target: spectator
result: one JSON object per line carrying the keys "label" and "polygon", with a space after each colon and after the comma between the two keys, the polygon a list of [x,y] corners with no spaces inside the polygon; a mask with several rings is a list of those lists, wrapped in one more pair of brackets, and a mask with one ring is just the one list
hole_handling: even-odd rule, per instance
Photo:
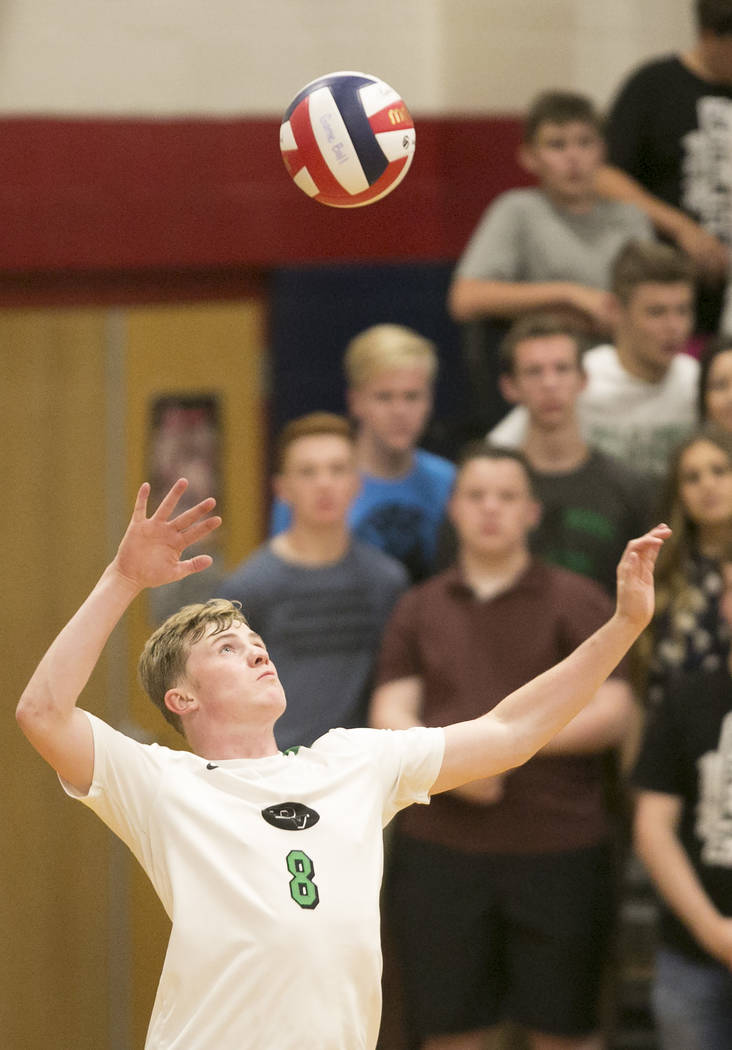
{"label": "spectator", "polygon": [[353,728],[365,725],[372,670],[383,628],[394,603],[409,581],[402,565],[375,548],[353,538],[347,526],[347,514],[359,486],[353,434],[346,419],[326,413],[314,413],[290,422],[283,430],[278,445],[275,485],[278,495],[292,511],[291,526],[258,549],[215,592],[220,596],[241,602],[244,614],[255,631],[266,636],[288,698],[288,706],[274,730],[279,748],[309,744],[333,727]]}
{"label": "spectator", "polygon": [[[529,536],[532,553],[597,581],[611,594],[615,593],[615,565],[628,540],[648,526],[647,480],[613,458],[589,446],[580,432],[577,414],[577,401],[587,382],[582,360],[587,339],[560,316],[537,312],[516,321],[500,347],[501,386],[508,401],[523,405],[527,413],[527,431],[521,447],[530,471],[533,489],[541,507],[540,520]],[[457,547],[455,532],[448,520],[441,541],[440,558],[443,568],[453,562]]]}
{"label": "spectator", "polygon": [[647,676],[646,693],[649,704],[654,707],[660,703],[672,678],[681,672],[718,669],[726,660],[729,649],[729,634],[726,623],[719,618],[718,601],[722,583],[717,560],[732,536],[732,435],[710,426],[691,435],[678,446],[671,463],[661,505],[673,530],[670,547],[657,565],[657,601],[653,621],[636,648],[640,668]]}
{"label": "spectator", "polygon": [[[592,348],[583,359],[588,382],[578,401],[580,428],[586,440],[593,446],[660,480],[665,476],[672,448],[696,425],[699,363],[683,351],[693,324],[693,281],[691,264],[676,250],[658,243],[629,243],[620,253],[613,266],[613,290],[617,299],[615,331],[615,343]],[[527,411],[519,406],[489,432],[489,439],[496,444],[517,446],[526,440]]]}
{"label": "spectator", "polygon": [[732,337],[728,336],[711,340],[705,348],[700,361],[699,408],[700,418],[732,433]]}
{"label": "spectator", "polygon": [[[414,582],[434,572],[438,533],[455,472],[452,462],[416,447],[430,417],[438,360],[434,344],[409,328],[393,324],[379,324],[359,333],[347,346],[344,360],[349,408],[357,427],[356,449],[362,484],[349,513],[349,523],[356,537],[374,545],[404,564]],[[274,535],[286,528],[290,519],[286,506],[279,500],[273,509],[272,530]]]}
{"label": "spectator", "polygon": [[[602,790],[602,754],[620,744],[634,706],[628,684],[617,674],[599,689],[586,711],[523,769],[484,780],[434,799],[426,814],[414,814],[397,824],[386,904],[402,955],[408,1018],[425,1050],[472,1050],[481,1046],[485,1031],[507,1016],[530,1030],[533,1050],[598,1048],[598,993],[614,914],[611,827]],[[610,600],[595,583],[531,558],[526,537],[540,516],[522,453],[479,445],[465,452],[449,505],[459,542],[458,565],[411,590],[400,600],[385,633],[371,718],[378,727],[397,728],[471,718],[471,711],[495,705],[505,689],[516,687],[564,656],[605,618]]]}
{"label": "spectator", "polygon": [[609,164],[600,170],[596,185],[599,193],[639,206],[662,234],[688,253],[704,278],[700,285],[697,322],[700,333],[717,332],[732,237],[732,0],[694,0],[698,36],[690,49],[682,54],[657,58],[639,67],[622,86],[610,110],[606,128]]}
{"label": "spectator", "polygon": [[[634,777],[638,790],[635,829],[636,847],[662,899],[660,934],[653,993],[653,1005],[662,1050],[727,1050],[732,1044],[732,848],[729,806],[732,760],[732,663],[729,656],[718,668],[687,673],[670,685],[659,706],[651,715]],[[726,549],[721,567],[723,587],[718,606],[728,628],[732,625],[732,551]]]}
{"label": "spectator", "polygon": [[653,238],[652,226],[635,206],[599,198],[593,185],[604,153],[600,119],[588,97],[552,90],[537,97],[527,113],[520,157],[525,167],[538,178],[539,187],[515,189],[502,194],[490,204],[459,262],[449,296],[450,311],[458,322],[488,316],[510,319],[535,309],[566,310],[573,320],[594,332],[608,333],[612,319],[612,300],[608,293],[611,263],[624,244],[633,239]]}
{"label": "spectator", "polygon": [[599,117],[588,97],[552,90],[537,97],[526,114],[520,160],[538,180],[538,187],[515,189],[501,195],[489,205],[457,265],[447,303],[454,319],[464,323],[462,335],[467,370],[471,381],[467,399],[472,433],[480,434],[498,421],[507,409],[497,387],[496,350],[510,320],[529,310],[562,310],[576,324],[596,333],[607,334],[611,321],[610,266],[619,249],[630,239],[652,238],[652,226],[636,208],[597,197],[593,184],[604,150]]}

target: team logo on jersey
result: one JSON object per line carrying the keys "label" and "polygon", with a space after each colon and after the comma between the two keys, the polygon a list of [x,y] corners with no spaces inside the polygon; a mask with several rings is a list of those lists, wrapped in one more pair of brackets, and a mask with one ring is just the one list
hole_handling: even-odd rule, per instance
{"label": "team logo on jersey", "polygon": [[267,807],[261,811],[263,817],[271,826],[285,830],[300,831],[314,826],[320,820],[320,814],[301,803],[287,801]]}

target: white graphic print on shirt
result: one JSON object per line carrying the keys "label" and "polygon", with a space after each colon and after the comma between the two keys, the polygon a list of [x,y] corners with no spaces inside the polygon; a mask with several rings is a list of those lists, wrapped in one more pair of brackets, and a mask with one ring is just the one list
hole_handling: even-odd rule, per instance
{"label": "white graphic print on shirt", "polygon": [[697,811],[696,833],[702,843],[702,860],[707,864],[730,868],[732,864],[732,712],[725,716],[721,726],[718,750],[705,753],[698,759],[699,781],[699,799]]}
{"label": "white graphic print on shirt", "polygon": [[709,96],[700,99],[697,105],[698,127],[681,138],[684,150],[682,184],[682,207],[696,215],[701,225],[726,243],[732,242],[732,100],[721,97]]}

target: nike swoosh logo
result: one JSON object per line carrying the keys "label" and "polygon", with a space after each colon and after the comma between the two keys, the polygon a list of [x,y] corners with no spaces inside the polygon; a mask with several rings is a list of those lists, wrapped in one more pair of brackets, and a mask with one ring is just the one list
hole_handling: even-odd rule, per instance
{"label": "nike swoosh logo", "polygon": [[207,763],[206,768],[208,770],[212,770],[218,768],[218,766],[219,765],[208,762],[210,763]]}

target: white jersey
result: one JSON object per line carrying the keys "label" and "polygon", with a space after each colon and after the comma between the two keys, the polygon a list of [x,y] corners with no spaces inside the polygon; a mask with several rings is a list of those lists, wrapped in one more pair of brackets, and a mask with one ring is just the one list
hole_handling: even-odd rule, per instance
{"label": "white jersey", "polygon": [[89,714],[94,736],[95,762],[92,788],[83,798],[65,784],[65,791],[87,804],[132,850],[151,880],[171,920],[172,930],[146,1041],[146,1050],[371,1050],[376,1044],[381,1013],[379,899],[383,865],[382,828],[400,809],[414,802],[426,803],[442,762],[444,737],[441,729],[381,730],[332,730],[308,749],[256,759],[208,761],[191,753],[137,743]]}
{"label": "white jersey", "polygon": [[[639,472],[659,477],[665,477],[672,449],[691,432],[697,422],[699,362],[686,353],[676,353],[663,379],[655,383],[640,379],[630,374],[620,363],[616,349],[609,344],[593,348],[585,354],[583,360],[588,382],[577,403],[578,419],[583,436],[594,447],[625,462]],[[489,432],[488,439],[495,444],[517,447],[524,443],[528,427],[528,413],[523,405],[514,409]]]}

